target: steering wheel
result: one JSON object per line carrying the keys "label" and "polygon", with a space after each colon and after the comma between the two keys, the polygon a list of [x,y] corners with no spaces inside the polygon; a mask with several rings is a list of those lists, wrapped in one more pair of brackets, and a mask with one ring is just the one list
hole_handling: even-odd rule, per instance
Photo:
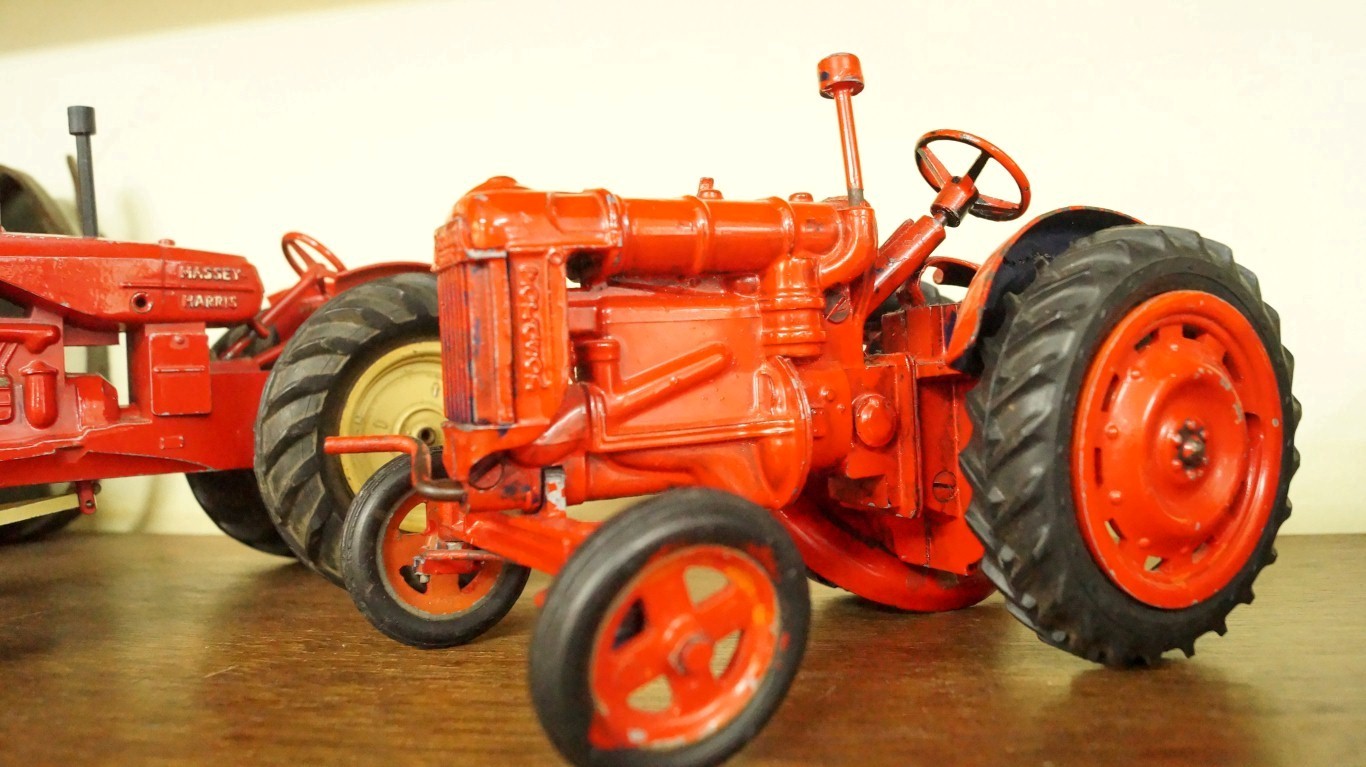
{"label": "steering wheel", "polygon": [[1020,217],[1028,207],[1031,198],[1029,181],[1017,163],[1001,149],[985,139],[963,131],[951,130],[937,130],[924,134],[916,144],[916,162],[921,175],[934,190],[941,191],[947,184],[959,182],[961,177],[952,175],[929,147],[932,143],[945,140],[964,144],[979,150],[979,155],[965,175],[974,182],[990,160],[994,160],[1006,170],[1017,186],[1020,198],[1016,203],[980,194],[970,205],[967,212],[980,218],[993,221],[1007,221]]}
{"label": "steering wheel", "polygon": [[[282,237],[281,246],[286,261],[299,276],[304,276],[315,268],[322,266],[326,271],[341,272],[347,270],[342,261],[325,246],[312,237],[300,232],[289,232]],[[328,266],[323,266],[310,252],[320,255],[328,262]]]}

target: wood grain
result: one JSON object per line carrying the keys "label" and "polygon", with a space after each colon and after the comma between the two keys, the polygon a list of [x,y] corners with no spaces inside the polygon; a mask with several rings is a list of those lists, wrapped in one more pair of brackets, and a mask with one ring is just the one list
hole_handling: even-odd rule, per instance
{"label": "wood grain", "polygon": [[[480,642],[457,650],[421,652],[385,640],[358,616],[344,592],[291,564],[253,552],[224,538],[129,535],[69,535],[49,542],[0,550],[0,764],[255,765],[537,765],[558,763],[534,720],[525,687],[526,645],[536,614],[530,599],[539,579],[506,621]],[[738,765],[1312,765],[1366,764],[1366,536],[1283,538],[1280,561],[1259,580],[1257,603],[1233,613],[1227,638],[1205,637],[1194,660],[1174,658],[1156,669],[1126,673],[1098,668],[1042,644],[1008,615],[998,599],[954,614],[915,616],[882,611],[821,586],[812,590],[818,608],[806,663],[786,704],[760,738],[733,762]]]}

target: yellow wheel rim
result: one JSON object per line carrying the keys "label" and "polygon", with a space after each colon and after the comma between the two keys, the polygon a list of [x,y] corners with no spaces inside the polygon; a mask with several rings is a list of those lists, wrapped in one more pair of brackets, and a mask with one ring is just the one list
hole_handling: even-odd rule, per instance
{"label": "yellow wheel rim", "polygon": [[[443,440],[442,425],[444,421],[439,340],[431,340],[404,345],[387,352],[361,373],[347,394],[338,429],[341,436],[401,434],[417,438],[432,446],[441,445]],[[366,453],[362,454],[344,454],[339,457],[344,476],[354,494],[367,479],[398,454],[394,453]],[[419,507],[402,523],[405,530],[412,526],[422,527],[425,519]]]}

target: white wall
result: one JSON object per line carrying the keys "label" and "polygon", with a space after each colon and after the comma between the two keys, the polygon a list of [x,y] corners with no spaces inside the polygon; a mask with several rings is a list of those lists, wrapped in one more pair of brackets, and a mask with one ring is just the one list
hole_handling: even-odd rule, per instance
{"label": "white wall", "polygon": [[[295,14],[236,13],[222,23],[146,24],[140,33],[93,40],[53,33],[79,3],[0,0],[0,76],[7,106],[0,114],[0,161],[30,170],[52,189],[65,189],[65,107],[76,102],[97,106],[96,170],[103,229],[120,239],[174,238],[183,244],[250,255],[272,287],[290,281],[275,245],[281,232],[296,228],[316,234],[350,262],[430,258],[431,233],[463,190],[497,172],[543,188],[607,187],[632,196],[684,194],[708,174],[729,197],[841,192],[840,158],[832,106],[816,96],[814,65],[824,53],[850,49],[862,57],[869,87],[856,101],[867,187],[886,230],[925,209],[931,196],[914,171],[911,144],[926,129],[956,126],[987,136],[1013,154],[1033,179],[1036,212],[1077,201],[1123,209],[1147,221],[1189,226],[1231,245],[1283,316],[1285,340],[1298,359],[1296,390],[1306,409],[1298,439],[1305,461],[1294,487],[1294,532],[1366,530],[1358,502],[1366,493],[1366,369],[1362,199],[1366,11],[1358,3],[1300,2],[803,3],[340,2],[313,0]],[[112,483],[105,502],[108,524],[163,530],[209,530],[179,478]],[[1012,229],[975,220],[953,233],[942,253],[979,260]],[[177,3],[127,0],[98,11],[122,18],[175,16]],[[50,43],[18,38],[25,29],[47,29]],[[80,29],[99,29],[99,18],[84,17]]]}

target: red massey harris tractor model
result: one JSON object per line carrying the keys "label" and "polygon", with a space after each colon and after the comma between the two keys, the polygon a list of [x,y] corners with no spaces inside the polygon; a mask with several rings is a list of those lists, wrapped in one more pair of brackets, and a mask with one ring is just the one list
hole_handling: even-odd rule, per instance
{"label": "red massey harris tractor model", "polygon": [[[556,575],[531,641],[529,682],[538,716],[556,747],[575,765],[687,765],[719,762],[749,740],[782,700],[803,655],[809,619],[807,573],[877,603],[916,612],[963,608],[1000,589],[1012,612],[1048,643],[1107,665],[1141,664],[1217,630],[1273,555],[1273,538],[1288,512],[1298,406],[1291,394],[1292,362],[1252,274],[1234,264],[1228,249],[1189,230],[1144,225],[1124,214],[1084,206],[1054,211],[1031,221],[980,266],[931,254],[968,215],[999,222],[1020,217],[1029,204],[1029,182],[1011,157],[980,137],[957,131],[928,132],[915,147],[920,173],[937,192],[928,215],[901,224],[879,247],[873,210],[864,198],[850,101],[864,85],[856,56],[837,53],[819,64],[820,93],[835,100],[844,150],[848,195],[815,203],[807,193],[756,201],[727,201],[705,180],[697,195],[677,199],[626,199],[604,190],[547,194],[495,177],[467,193],[437,236],[436,257],[445,381],[445,448],[439,454],[407,436],[329,439],[328,451],[406,450],[361,488],[345,526],[341,567],[354,601],[379,630],[420,648],[453,645],[478,637],[510,609],[533,567]],[[567,503],[658,493],[598,527],[565,516]],[[975,180],[994,160],[1019,186],[1013,202],[982,195]],[[970,167],[952,173],[932,150],[940,140],[967,144],[979,152]],[[930,303],[919,278],[928,272],[967,291],[961,304]]]}
{"label": "red massey harris tractor model", "polygon": [[[70,129],[78,138],[80,202],[84,238],[0,232],[0,504],[0,542],[24,539],[57,529],[81,511],[94,512],[98,479],[186,471],[193,492],[216,524],[231,536],[262,551],[288,555],[292,536],[279,537],[253,475],[253,428],[261,404],[280,410],[280,397],[262,404],[262,391],[272,368],[284,381],[293,380],[276,364],[284,342],[305,331],[314,315],[324,321],[357,305],[382,307],[399,296],[419,313],[392,312],[391,324],[407,321],[400,330],[374,342],[374,332],[352,344],[348,366],[310,367],[307,375],[326,386],[347,410],[337,405],[325,414],[296,405],[291,413],[306,423],[324,423],[332,434],[394,423],[390,408],[440,415],[437,395],[404,389],[385,402],[386,384],[427,367],[437,372],[435,282],[426,263],[386,263],[349,270],[329,251],[307,235],[292,232],[283,239],[284,256],[300,277],[296,286],[269,296],[269,308],[262,309],[264,291],[256,270],[242,257],[177,248],[171,242],[127,243],[97,238],[89,139],[94,130],[93,109],[75,106],[69,110]],[[106,377],[67,370],[65,351],[72,347],[103,347],[117,344],[126,338],[129,390],[126,404]],[[364,477],[356,473],[351,482],[316,500],[341,516]],[[336,461],[322,454],[320,436],[309,457],[313,466],[335,470]],[[398,351],[405,354],[399,365],[375,370],[375,362]],[[208,329],[227,327],[231,330],[211,348]],[[316,556],[301,545],[294,551],[312,565]]]}

